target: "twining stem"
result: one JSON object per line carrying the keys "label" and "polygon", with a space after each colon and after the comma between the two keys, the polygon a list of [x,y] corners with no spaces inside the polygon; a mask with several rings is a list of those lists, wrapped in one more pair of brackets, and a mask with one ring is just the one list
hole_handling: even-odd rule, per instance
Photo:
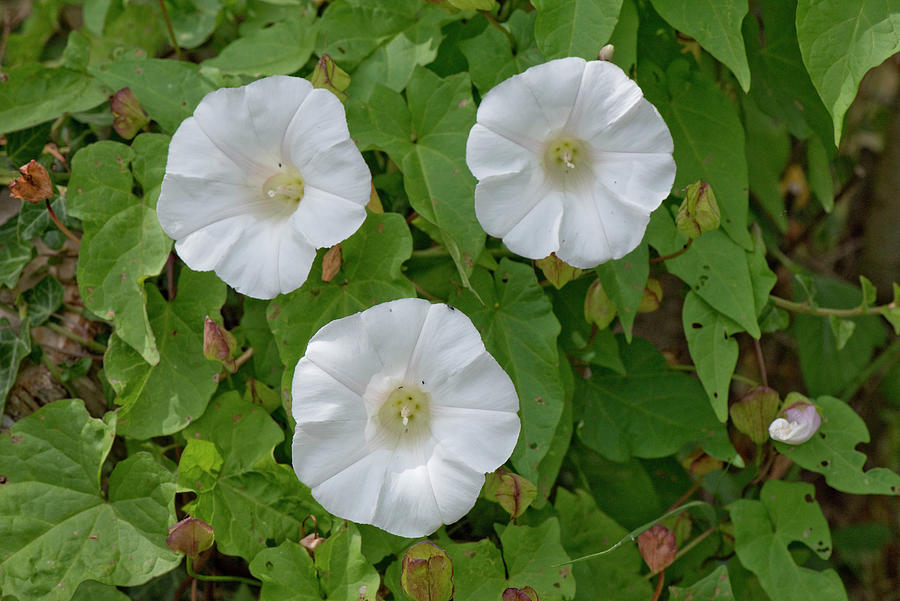
{"label": "twining stem", "polygon": [[510,45],[511,50],[514,55],[516,54],[517,45],[513,35],[497,21],[493,14],[485,10],[481,10],[479,11],[492,26],[501,31],[506,37]]}
{"label": "twining stem", "polygon": [[774,295],[769,295],[774,305],[781,308],[795,313],[799,313],[822,317],[833,316],[846,318],[879,313],[884,309],[891,309],[897,306],[893,303],[889,303],[884,305],[872,307],[865,307],[861,306],[849,309],[839,309],[816,307],[807,302],[797,302],[788,300]]}
{"label": "twining stem", "polygon": [[861,371],[855,377],[840,394],[840,398],[849,401],[868,380],[875,374],[900,359],[900,338],[898,338],[880,354],[878,358],[870,363]]}
{"label": "twining stem", "polygon": [[106,352],[107,348],[106,346],[98,342],[82,337],[67,329],[52,322],[48,322],[43,325],[53,331],[77,343],[86,348],[102,354]]}
{"label": "twining stem", "polygon": [[63,233],[79,247],[80,247],[80,239],[63,224],[52,209],[49,199],[45,199],[46,208],[51,219],[61,231]]}
{"label": "twining stem", "polygon": [[653,596],[651,601],[658,601],[661,594],[663,588],[664,578],[664,570],[661,570],[658,575],[658,580],[656,588]]}
{"label": "twining stem", "polygon": [[693,239],[689,239],[682,249],[668,255],[661,256],[650,259],[650,264],[663,262],[667,260],[673,259],[685,253],[690,247],[692,245]]}
{"label": "twining stem", "polygon": [[177,60],[182,60],[182,56],[179,44],[178,43],[165,4],[165,0],[159,0],[159,2],[163,18],[166,24],[169,36],[176,54]]}
{"label": "twining stem", "polygon": [[197,580],[216,582],[238,582],[257,587],[261,587],[262,583],[254,579],[246,578],[238,576],[216,576],[196,574],[193,570],[193,561],[190,555],[186,555],[186,571],[189,576]]}
{"label": "twining stem", "polygon": [[767,372],[763,355],[759,339],[753,338],[754,346],[762,383],[764,387],[768,388]]}
{"label": "twining stem", "polygon": [[430,293],[423,288],[416,282],[408,276],[404,275],[413,286],[417,293],[424,297],[433,302],[439,302],[442,300]]}

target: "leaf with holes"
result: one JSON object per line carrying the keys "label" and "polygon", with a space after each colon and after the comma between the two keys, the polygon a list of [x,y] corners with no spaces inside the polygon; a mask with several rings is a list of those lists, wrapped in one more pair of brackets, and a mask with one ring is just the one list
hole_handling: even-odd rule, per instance
{"label": "leaf with holes", "polygon": [[823,474],[828,485],[843,492],[855,494],[871,494],[900,495],[900,475],[886,468],[874,468],[864,472],[866,456],[855,449],[857,445],[869,442],[870,438],[865,422],[844,402],[834,397],[822,396],[814,400],[822,420],[821,426],[812,439],[800,445],[789,445],[775,441],[776,449],[805,469]]}
{"label": "leaf with holes", "polygon": [[728,507],[734,525],[735,549],[741,564],[757,575],[763,588],[773,601],[847,601],[847,596],[839,575],[831,569],[818,571],[798,566],[788,548],[791,543],[802,542],[824,560],[831,555],[832,544],[828,525],[814,496],[815,490],[811,484],[769,480],[762,487],[759,500],[740,499]]}
{"label": "leaf with holes", "polygon": [[[184,439],[198,439],[212,443],[222,460],[214,487],[210,488],[187,481],[179,484],[197,496],[185,509],[189,514],[210,524],[215,529],[217,546],[223,553],[240,556],[249,561],[272,542],[278,544],[286,540],[300,540],[303,519],[314,513],[322,530],[330,523],[327,515],[312,498],[308,489],[300,483],[291,467],[275,462],[272,449],[284,440],[284,432],[262,408],[242,400],[236,392],[229,392],[213,400],[202,417],[183,431]],[[184,468],[198,473],[209,472],[217,462],[209,463],[209,453],[194,453]]]}
{"label": "leaf with holes", "polygon": [[560,378],[558,364],[559,360],[556,341],[560,328],[549,301],[542,290],[531,267],[504,258],[492,277],[487,271],[479,268],[473,272],[471,281],[474,289],[484,302],[484,305],[469,291],[460,290],[448,300],[470,317],[482,336],[487,349],[511,377],[519,397],[522,428],[518,443],[512,455],[512,462],[518,472],[533,482],[537,480],[539,462],[547,452],[562,412],[564,390]]}
{"label": "leaf with holes", "polygon": [[81,582],[88,579],[119,586],[135,586],[172,569],[182,561],[165,543],[166,528],[175,522],[174,498],[175,490],[174,476],[146,453],[137,453],[116,464],[109,477],[107,494],[101,488],[100,471],[115,438],[116,413],[108,413],[104,421],[91,418],[80,400],[61,400],[46,406],[18,422],[0,436],[0,468],[3,477],[0,486],[0,586],[5,594],[34,601],[70,599]]}
{"label": "leaf with holes", "polygon": [[735,369],[739,353],[738,344],[730,335],[743,329],[730,319],[712,308],[695,293],[691,291],[686,295],[682,313],[682,320],[689,351],[702,384],[719,421],[724,422],[728,419],[728,402],[731,379]]}

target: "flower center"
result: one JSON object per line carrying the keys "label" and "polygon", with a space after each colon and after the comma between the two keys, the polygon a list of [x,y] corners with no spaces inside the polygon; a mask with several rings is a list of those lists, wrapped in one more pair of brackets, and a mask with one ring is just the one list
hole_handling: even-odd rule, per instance
{"label": "flower center", "polygon": [[577,170],[583,170],[588,166],[584,165],[588,160],[586,148],[580,140],[569,137],[554,138],[548,145],[544,157],[544,165],[547,170],[558,175],[565,176],[572,174]]}
{"label": "flower center", "polygon": [[405,385],[400,385],[389,393],[385,401],[379,410],[379,420],[382,426],[399,435],[411,433],[417,433],[427,428],[430,414],[430,398],[428,394],[415,386]]}
{"label": "flower center", "polygon": [[295,170],[289,170],[277,173],[266,180],[263,185],[263,193],[266,198],[279,203],[288,204],[295,206],[300,202],[304,194],[304,181],[299,172]]}

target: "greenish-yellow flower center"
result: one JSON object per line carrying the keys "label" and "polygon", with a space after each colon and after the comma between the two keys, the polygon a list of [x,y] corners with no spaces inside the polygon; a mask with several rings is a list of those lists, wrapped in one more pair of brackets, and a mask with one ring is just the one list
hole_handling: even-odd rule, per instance
{"label": "greenish-yellow flower center", "polygon": [[304,181],[299,172],[295,170],[290,170],[277,173],[266,180],[263,185],[263,193],[266,198],[279,203],[289,204],[295,206],[300,202],[304,194]]}
{"label": "greenish-yellow flower center", "polygon": [[427,427],[430,410],[430,399],[429,394],[414,386],[401,385],[391,392],[379,410],[379,418],[381,425],[397,433],[417,432]]}
{"label": "greenish-yellow flower center", "polygon": [[545,168],[552,173],[565,176],[571,174],[580,168],[584,170],[589,159],[585,145],[579,139],[568,137],[560,137],[552,140],[547,146],[544,157]]}

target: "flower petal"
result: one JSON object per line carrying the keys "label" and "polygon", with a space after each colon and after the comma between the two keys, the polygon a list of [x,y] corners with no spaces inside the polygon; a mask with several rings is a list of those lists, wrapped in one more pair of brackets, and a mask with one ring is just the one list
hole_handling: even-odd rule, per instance
{"label": "flower petal", "polygon": [[395,450],[384,476],[384,481],[380,491],[372,524],[391,533],[407,537],[420,537],[435,531],[443,522],[442,516],[431,481],[427,464],[434,452],[434,442],[430,439],[426,442],[410,445],[402,445]]}
{"label": "flower petal", "polygon": [[290,221],[295,230],[299,232],[317,248],[330,247],[346,239],[356,232],[365,220],[366,214],[365,208],[359,204],[316,188],[306,187],[303,197],[296,210],[290,217]]}
{"label": "flower petal", "polygon": [[[295,164],[304,179],[307,189],[314,188],[342,198],[363,207],[368,203],[371,190],[371,174],[362,156],[352,140],[347,139],[319,152],[302,164]],[[291,160],[300,152],[294,149]]]}
{"label": "flower petal", "polygon": [[488,234],[497,237],[503,237],[525,217],[548,193],[550,184],[545,178],[543,169],[532,169],[521,172],[486,177],[477,183],[474,196],[476,217],[483,228]]}
{"label": "flower petal", "polygon": [[252,224],[254,218],[244,215],[240,215],[216,222],[196,230],[175,242],[175,249],[180,258],[192,269],[196,271],[208,271],[213,270],[241,236],[244,230]]}
{"label": "flower petal", "polygon": [[566,199],[565,212],[560,229],[560,245],[557,255],[560,259],[572,266],[584,269],[593,267],[605,261],[621,258],[636,247],[642,239],[649,219],[649,212],[626,202],[606,188],[598,180],[592,188],[579,195],[568,195]]}
{"label": "flower petal", "polygon": [[602,152],[594,165],[596,175],[603,185],[618,196],[650,212],[656,209],[669,194],[676,174],[676,167],[672,155],[667,153],[644,153],[640,154],[612,152]]}
{"label": "flower petal", "polygon": [[441,407],[463,409],[480,409],[515,413],[519,407],[518,397],[514,386],[509,376],[489,353],[485,352],[448,378],[433,381],[429,386],[433,405]]}
{"label": "flower petal", "polygon": [[615,121],[603,130],[598,130],[585,138],[589,140],[596,149],[609,152],[651,153],[672,153],[674,149],[674,144],[668,127],[656,108],[648,101],[641,99]]}
{"label": "flower petal", "polygon": [[304,356],[298,363],[293,375],[292,386],[292,399],[291,410],[295,421],[305,427],[314,422],[353,422],[360,421],[364,424],[368,417],[363,398],[340,382],[308,358]]}
{"label": "flower petal", "polygon": [[457,521],[466,515],[474,506],[485,479],[485,473],[479,470],[472,469],[454,457],[452,453],[438,446],[427,465],[429,478],[443,523],[450,524]]}
{"label": "flower petal", "polygon": [[569,132],[583,139],[602,138],[606,130],[643,98],[640,88],[618,67],[609,61],[591,61],[586,64],[577,97],[565,128]]}
{"label": "flower petal", "polygon": [[376,305],[360,314],[361,322],[371,344],[373,355],[379,359],[385,376],[403,380],[411,356],[421,335],[422,328],[432,305],[424,299],[406,298]]}
{"label": "flower petal", "polygon": [[465,367],[485,352],[485,348],[478,331],[467,316],[454,308],[444,304],[435,304],[430,307],[421,329],[417,343],[408,364],[407,379],[411,381],[423,381],[426,389],[448,378]]}
{"label": "flower petal", "polygon": [[438,440],[441,448],[451,457],[455,457],[461,462],[476,471],[483,473],[495,470],[509,458],[516,444],[520,429],[520,420],[515,412],[470,408],[458,408],[439,405],[432,408],[431,428],[433,436]]}
{"label": "flower petal", "polygon": [[[174,134],[169,146],[166,170],[166,178],[176,174],[192,177],[204,180],[224,182],[241,185],[248,184],[245,172],[204,133],[195,118],[189,117],[183,121]],[[161,193],[160,200],[164,199],[166,195]],[[258,183],[263,183],[261,178]]]}
{"label": "flower petal", "polygon": [[542,153],[547,134],[559,130],[566,123],[574,103],[585,68],[585,60],[578,58],[571,57],[551,61],[532,67],[523,73],[512,77],[494,87],[485,95],[477,112],[477,123],[535,152]]}
{"label": "flower petal", "polygon": [[216,273],[237,291],[248,296],[263,299],[273,298],[280,293],[287,293],[301,286],[306,279],[316,255],[315,248],[290,226],[286,221],[256,220],[246,228],[239,239],[235,242],[216,267]]}
{"label": "flower petal", "polygon": [[288,125],[312,87],[308,81],[293,77],[276,76],[265,78],[239,88],[223,88],[207,94],[194,112],[194,117],[200,127],[213,143],[245,172],[255,174],[264,179],[276,169],[281,161],[281,143]]}
{"label": "flower petal", "polygon": [[466,153],[466,162],[473,175],[480,180],[488,177],[540,169],[540,155],[477,123],[471,129],[467,140]]}
{"label": "flower petal", "polygon": [[337,144],[350,139],[344,106],[335,95],[325,89],[313,89],[306,97],[283,132],[282,156],[289,157],[296,168],[301,171],[315,156]]}
{"label": "flower petal", "polygon": [[541,259],[556,251],[560,248],[561,225],[563,218],[563,206],[562,195],[555,191],[551,191],[532,208],[526,216],[503,237],[504,244],[512,251],[522,256],[533,259]]}
{"label": "flower petal", "polygon": [[[322,327],[308,342],[305,357],[347,388],[360,396],[364,395],[373,377],[384,369],[378,353],[369,340],[362,327],[363,313],[357,313],[331,322]],[[299,381],[295,378],[294,385],[299,386]]]}

